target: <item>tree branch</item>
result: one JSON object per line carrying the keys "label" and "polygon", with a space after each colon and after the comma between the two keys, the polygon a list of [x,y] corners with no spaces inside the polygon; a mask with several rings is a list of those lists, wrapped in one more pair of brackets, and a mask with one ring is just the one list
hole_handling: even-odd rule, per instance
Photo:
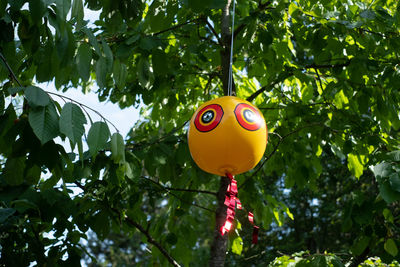
{"label": "tree branch", "polygon": [[[160,243],[153,239],[148,230],[146,229],[138,223],[136,222],[132,219],[127,216],[125,216],[124,220],[129,224],[132,226],[133,226],[139,230],[140,232],[146,236],[147,240],[150,244],[152,244],[158,248],[159,250],[173,266],[180,267],[180,266],[177,262],[166,250]],[[113,212],[117,212],[119,211],[115,211]]]}
{"label": "tree branch", "polygon": [[163,33],[174,30],[175,29],[179,28],[186,25],[196,21],[200,19],[199,18],[195,18],[195,19],[190,20],[182,23],[180,24],[175,25],[171,27],[160,31],[156,33],[153,33],[152,36],[157,36]]}
{"label": "tree branch", "polygon": [[257,168],[251,176],[247,177],[243,183],[238,187],[238,189],[242,188],[246,182],[247,182],[255,176],[262,168],[267,161],[275,154],[278,149],[279,145],[288,137],[306,128],[317,126],[322,126],[324,125],[320,122],[315,122],[317,123],[312,123],[298,128],[291,132],[281,137],[280,135],[279,138],[280,138],[278,142],[274,147],[272,151],[264,160],[261,164],[259,164]]}
{"label": "tree branch", "polygon": [[145,179],[157,185],[164,190],[168,192],[167,193],[175,197],[181,201],[188,204],[202,209],[210,212],[214,212],[214,211],[210,209],[197,204],[193,202],[189,202],[184,200],[177,195],[169,191],[170,190],[180,191],[184,191],[200,193],[203,193],[215,195],[217,194],[215,192],[199,190],[183,189],[177,189],[169,188],[165,187],[156,181],[144,176],[141,176],[141,178]]}
{"label": "tree branch", "polygon": [[205,16],[204,21],[205,21],[207,25],[210,29],[216,38],[218,42],[218,44],[222,47],[224,47],[224,45],[221,39],[218,34],[214,28],[208,20],[207,16],[206,18]]}
{"label": "tree branch", "polygon": [[9,73],[13,80],[14,79],[16,81],[19,86],[22,86],[18,79],[14,73],[12,69],[8,63],[6,59],[0,51],[0,57],[6,66],[6,69],[7,67]]}
{"label": "tree branch", "polygon": [[306,69],[311,69],[309,68],[315,69],[332,68],[344,67],[348,66],[351,62],[351,59],[350,59],[346,61],[347,62],[336,64],[326,64],[318,65],[314,63],[309,65],[307,65],[303,68]]}
{"label": "tree branch", "polygon": [[278,84],[282,82],[286,79],[294,74],[293,71],[287,71],[280,74],[282,74],[283,75],[279,75],[276,80],[270,83],[269,85],[265,86],[262,87],[247,98],[246,100],[250,102],[256,98],[259,95],[268,89],[273,87]]}
{"label": "tree branch", "polygon": [[167,187],[158,182],[151,179],[147,177],[143,176],[140,177],[147,180],[148,180],[159,186],[163,189],[167,191],[169,190],[174,191],[180,191],[187,192],[200,193],[209,194],[215,196],[218,194],[215,192],[204,190],[189,189],[181,188],[175,188]]}
{"label": "tree branch", "polygon": [[149,143],[143,142],[139,143],[135,143],[131,145],[127,145],[126,148],[127,149],[134,149],[141,146],[150,146],[156,144],[160,142],[164,139],[173,134],[184,127],[189,121],[190,120],[186,120],[183,124],[177,127],[176,127],[169,132],[163,136],[162,136],[154,141]]}

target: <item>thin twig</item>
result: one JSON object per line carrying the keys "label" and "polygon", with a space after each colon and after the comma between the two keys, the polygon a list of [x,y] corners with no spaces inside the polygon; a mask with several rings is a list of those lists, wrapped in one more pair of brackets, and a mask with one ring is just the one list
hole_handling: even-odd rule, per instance
{"label": "thin twig", "polygon": [[[158,248],[159,250],[173,266],[180,267],[179,263],[170,255],[162,245],[151,236],[148,230],[147,228],[147,230],[141,225],[132,219],[125,215],[125,216],[124,220],[129,224],[137,229],[143,234],[146,236],[147,240],[150,244],[152,244]],[[115,212],[119,214],[118,210],[112,209]]]}
{"label": "thin twig", "polygon": [[181,188],[175,188],[167,187],[158,182],[155,181],[149,178],[142,176],[142,178],[149,180],[154,183],[161,187],[165,190],[178,191],[188,192],[199,193],[209,194],[215,196],[216,196],[217,193],[215,192],[204,190],[189,189]]}
{"label": "thin twig", "polygon": [[318,79],[320,86],[322,92],[323,90],[323,88],[322,81],[317,68],[314,68],[315,71],[317,76],[317,81]]}
{"label": "thin twig", "polygon": [[288,137],[293,134],[298,132],[306,128],[312,127],[315,126],[323,126],[323,124],[319,122],[315,123],[313,123],[300,127],[289,133],[281,137],[279,136],[280,138],[278,142],[274,147],[272,152],[264,159],[262,163],[258,165],[257,169],[253,172],[251,176],[247,177],[245,180],[238,188],[239,189],[244,186],[244,184],[255,176],[262,168],[267,161],[275,154],[278,149],[279,145]]}
{"label": "thin twig", "polygon": [[126,148],[127,149],[135,149],[136,147],[145,146],[151,146],[158,143],[169,136],[170,136],[176,132],[184,127],[189,121],[190,120],[186,120],[183,124],[177,127],[176,127],[168,133],[152,142],[148,143],[144,142],[139,143],[135,143],[131,145],[127,145]]}
{"label": "thin twig", "polygon": [[9,73],[14,80],[16,81],[19,86],[22,86],[18,79],[14,73],[12,69],[9,65],[6,59],[0,51],[0,57],[6,66],[9,72]]}
{"label": "thin twig", "polygon": [[214,28],[208,20],[207,16],[206,18],[205,16],[204,21],[205,21],[207,25],[213,33],[217,40],[219,45],[222,47],[224,47],[223,43],[218,34]]}
{"label": "thin twig", "polygon": [[196,21],[200,19],[199,18],[195,18],[197,19],[194,19],[184,22],[180,24],[175,25],[171,27],[160,31],[156,33],[152,34],[152,36],[156,36],[166,32],[171,31],[173,30],[181,27]]}
{"label": "thin twig", "polygon": [[265,91],[269,88],[273,87],[278,84],[282,82],[294,74],[293,71],[286,71],[285,75],[279,75],[276,80],[272,82],[268,85],[262,87],[255,92],[246,99],[246,100],[250,102],[256,98],[259,95]]}
{"label": "thin twig", "polygon": [[47,91],[44,91],[48,94],[57,96],[63,99],[68,99],[68,100],[77,104],[83,107],[92,111],[102,118],[105,121],[109,123],[109,124],[113,126],[116,131],[119,132],[118,128],[109,120],[102,115],[101,113],[94,109],[84,104],[77,101],[72,98],[56,93]]}
{"label": "thin twig", "polygon": [[[169,191],[174,189],[167,188],[160,184],[160,183],[149,178],[144,176],[141,176],[141,178],[145,179],[157,185],[164,190],[168,192],[167,193],[177,198],[181,201],[194,206],[210,212],[214,212],[214,211],[205,207],[199,205],[193,202],[189,202],[184,200],[175,194]],[[200,193],[204,193],[213,195],[217,195],[216,194],[215,192],[200,190],[196,190],[186,189],[188,190],[182,189],[175,189],[175,191],[184,191]]]}

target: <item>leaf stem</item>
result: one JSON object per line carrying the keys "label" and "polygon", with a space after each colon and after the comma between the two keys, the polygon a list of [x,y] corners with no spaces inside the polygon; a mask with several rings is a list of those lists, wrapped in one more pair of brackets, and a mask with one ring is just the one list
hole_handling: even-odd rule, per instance
{"label": "leaf stem", "polygon": [[0,57],[6,66],[7,70],[8,69],[10,76],[11,74],[12,79],[14,79],[20,87],[21,86],[22,86],[18,79],[14,73],[12,69],[8,63],[6,59],[0,51]]}

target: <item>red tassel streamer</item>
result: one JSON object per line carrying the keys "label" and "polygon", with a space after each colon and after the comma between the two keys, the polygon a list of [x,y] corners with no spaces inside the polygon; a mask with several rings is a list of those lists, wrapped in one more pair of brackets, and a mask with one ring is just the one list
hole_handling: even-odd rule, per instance
{"label": "red tassel streamer", "polygon": [[[230,180],[230,184],[227,189],[224,203],[227,207],[227,214],[226,219],[224,225],[220,229],[221,234],[223,235],[227,232],[229,232],[232,226],[235,214],[235,208],[242,209],[241,203],[237,195],[238,194],[237,187],[237,182],[234,178],[232,174],[228,173],[226,175]],[[257,245],[258,237],[259,227],[254,224],[254,216],[252,212],[248,212],[248,217],[249,221],[253,226],[252,243]]]}

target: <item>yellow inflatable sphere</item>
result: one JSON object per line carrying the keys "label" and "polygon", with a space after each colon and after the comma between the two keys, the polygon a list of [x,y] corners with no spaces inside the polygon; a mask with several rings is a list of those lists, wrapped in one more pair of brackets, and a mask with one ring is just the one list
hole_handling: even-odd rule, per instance
{"label": "yellow inflatable sphere", "polygon": [[225,96],[207,102],[201,105],[192,117],[189,128],[188,137],[189,148],[193,159],[200,168],[205,171],[217,175],[224,176],[228,173],[234,175],[242,173],[254,168],[261,159],[265,151],[268,133],[266,124],[262,113],[254,106],[249,102],[233,96]]}

